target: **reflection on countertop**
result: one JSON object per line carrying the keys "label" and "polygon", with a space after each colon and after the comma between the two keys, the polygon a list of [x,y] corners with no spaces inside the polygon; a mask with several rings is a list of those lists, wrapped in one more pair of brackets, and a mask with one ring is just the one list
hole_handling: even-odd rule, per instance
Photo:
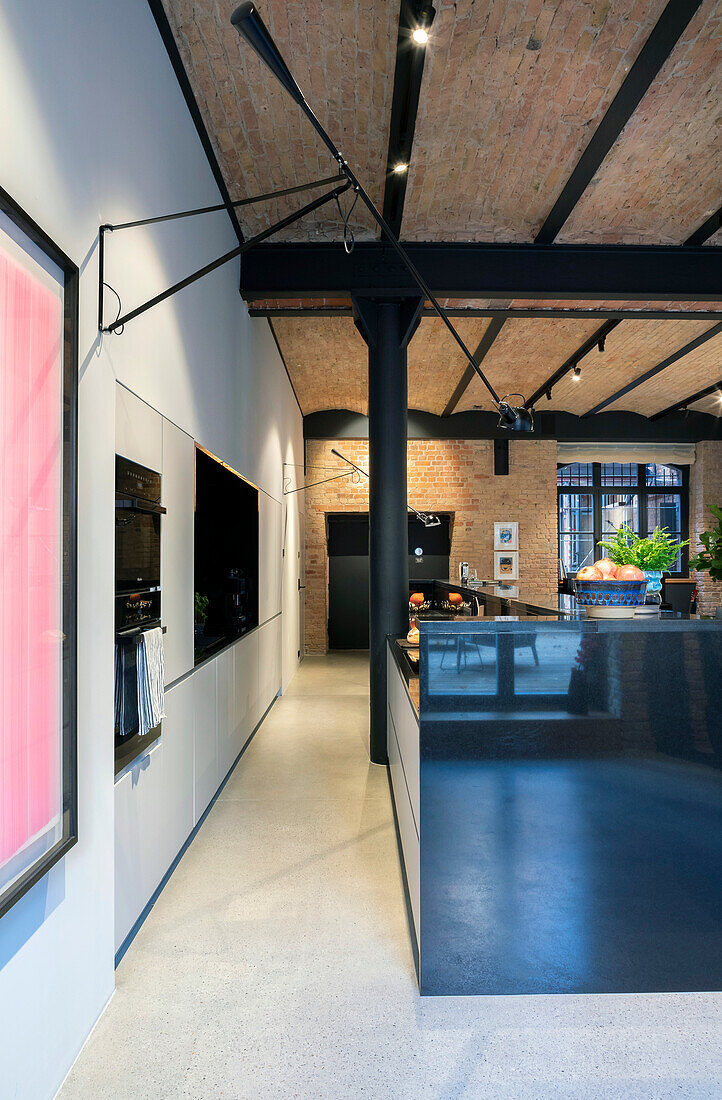
{"label": "reflection on countertop", "polygon": [[420,674],[416,676],[397,641],[389,646],[417,711],[418,744],[401,746],[404,775],[419,774],[419,865],[421,993],[451,995],[718,990],[722,981],[721,925],[722,895],[722,621],[677,615],[625,620],[589,620],[558,615],[420,620]]}

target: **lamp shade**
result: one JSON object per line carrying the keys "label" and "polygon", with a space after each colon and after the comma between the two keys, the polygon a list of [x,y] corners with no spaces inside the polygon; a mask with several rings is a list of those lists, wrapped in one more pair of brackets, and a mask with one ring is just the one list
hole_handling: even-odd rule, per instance
{"label": "lamp shade", "polygon": [[296,102],[300,105],[305,102],[303,95],[281,55],[270,33],[264,23],[255,4],[251,2],[244,2],[236,8],[231,17],[231,23],[275,76]]}
{"label": "lamp shade", "polygon": [[498,407],[500,417],[499,426],[512,431],[521,432],[533,432],[534,428],[533,415],[532,411],[523,406],[513,407],[502,401]]}

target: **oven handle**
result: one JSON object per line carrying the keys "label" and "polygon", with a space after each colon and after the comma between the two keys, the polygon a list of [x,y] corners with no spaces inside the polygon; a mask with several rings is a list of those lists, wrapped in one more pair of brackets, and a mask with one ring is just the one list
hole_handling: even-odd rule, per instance
{"label": "oven handle", "polygon": [[116,509],[120,509],[129,510],[141,513],[152,514],[167,514],[167,509],[159,504],[138,498],[127,496],[123,494],[116,493],[116,499],[115,503]]}
{"label": "oven handle", "polygon": [[[152,629],[156,629],[160,624],[160,620],[146,623],[136,626],[127,627],[116,631],[116,638],[132,638]],[[161,628],[163,635],[168,630],[164,625]]]}

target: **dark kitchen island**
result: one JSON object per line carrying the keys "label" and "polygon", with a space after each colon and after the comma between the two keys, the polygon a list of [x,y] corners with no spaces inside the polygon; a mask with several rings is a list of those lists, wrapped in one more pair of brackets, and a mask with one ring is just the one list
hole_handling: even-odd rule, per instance
{"label": "dark kitchen island", "polygon": [[416,674],[400,641],[389,639],[389,762],[423,994],[505,994],[714,990],[722,987],[722,622],[673,615],[622,621],[587,620],[566,596],[562,611],[509,598],[505,615],[420,619],[420,660]]}

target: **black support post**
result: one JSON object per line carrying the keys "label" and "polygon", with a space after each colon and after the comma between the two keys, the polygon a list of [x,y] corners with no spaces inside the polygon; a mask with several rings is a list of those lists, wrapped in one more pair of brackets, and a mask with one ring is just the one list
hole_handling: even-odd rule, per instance
{"label": "black support post", "polygon": [[387,764],[387,706],[386,639],[388,634],[406,634],[408,626],[407,416],[407,345],[418,324],[423,304],[422,297],[393,301],[353,297],[355,324],[369,347],[369,459],[370,693],[370,760],[378,764]]}

